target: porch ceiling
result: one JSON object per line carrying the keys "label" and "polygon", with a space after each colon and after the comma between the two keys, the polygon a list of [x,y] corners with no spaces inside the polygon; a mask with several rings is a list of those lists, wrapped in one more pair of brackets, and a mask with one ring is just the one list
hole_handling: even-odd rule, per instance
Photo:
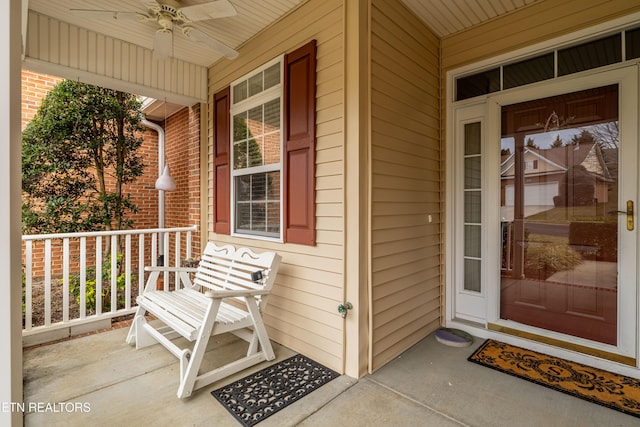
{"label": "porch ceiling", "polygon": [[[71,12],[76,9],[148,13],[145,4],[153,0],[111,0],[106,3],[102,0],[23,0],[23,33],[26,45],[26,68],[67,78],[76,78],[91,83],[167,101],[170,108],[161,103],[149,106],[148,113],[151,118],[160,119],[181,106],[201,102],[207,98],[207,85],[206,68],[220,60],[226,60],[222,55],[199,43],[189,40],[179,31],[174,30],[172,55],[177,61],[172,63],[145,60],[144,54],[153,49],[154,34],[159,27],[159,22],[140,22],[112,19],[110,15],[95,18]],[[441,38],[543,0],[400,0]],[[197,21],[192,26],[236,50],[261,31],[309,0],[230,0],[237,12],[236,16]],[[110,43],[98,44],[96,34],[142,48],[142,55],[133,50],[109,52]],[[154,0],[160,3],[174,4],[183,7],[207,3],[214,0]],[[49,20],[25,19],[28,14],[53,18]],[[88,30],[84,35],[70,32],[69,28]],[[138,68],[132,74],[129,62]],[[92,46],[87,34],[93,35]],[[48,27],[38,23],[51,22]],[[88,38],[81,41],[78,37]]]}
{"label": "porch ceiling", "polygon": [[[141,23],[108,19],[94,19],[72,13],[70,9],[89,9],[146,13],[145,0],[112,0],[106,3],[102,0],[22,0],[28,5],[28,9],[80,27],[90,29],[101,34],[126,41],[149,49],[153,49],[153,40],[155,32],[158,27],[156,23]],[[400,0],[440,37],[444,37],[542,0]],[[307,0],[230,0],[237,11],[236,16],[200,21],[196,22],[193,26],[229,46],[236,49],[259,32]],[[224,57],[204,46],[187,39],[177,30],[173,38],[173,57],[202,66],[209,66]],[[189,6],[208,2],[210,0],[180,0],[180,5]]]}
{"label": "porch ceiling", "polygon": [[464,30],[495,18],[512,12],[517,9],[544,0],[401,0],[405,5],[441,38]]}
{"label": "porch ceiling", "polygon": [[[139,23],[134,21],[89,18],[72,13],[70,9],[87,9],[146,13],[145,0],[111,0],[107,2],[103,0],[22,0],[28,3],[29,10],[81,27],[86,28],[107,36],[123,40],[152,50],[155,31],[159,28],[156,22]],[[236,49],[253,36],[306,0],[230,0],[237,12],[236,16],[194,22],[192,26],[227,45]],[[189,40],[179,31],[174,31],[173,42],[173,57],[202,66],[208,66],[224,57],[201,44]],[[211,0],[180,0],[179,4],[184,7],[208,2]],[[159,0],[159,3],[171,3],[167,0]]]}

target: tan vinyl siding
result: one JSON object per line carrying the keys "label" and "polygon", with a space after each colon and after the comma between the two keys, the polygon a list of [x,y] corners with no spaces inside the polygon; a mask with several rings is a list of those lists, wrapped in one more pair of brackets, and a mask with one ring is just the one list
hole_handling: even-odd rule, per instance
{"label": "tan vinyl siding", "polygon": [[175,59],[164,61],[153,61],[152,51],[134,44],[106,36],[35,12],[29,12],[29,18],[25,64],[25,68],[66,78],[117,89],[140,95],[165,99],[185,105],[190,105],[200,102],[205,102],[207,98],[207,68],[202,66]]}
{"label": "tan vinyl siding", "polygon": [[343,75],[343,6],[340,0],[311,0],[258,35],[239,49],[240,55],[235,61],[221,61],[209,69],[209,99],[211,103],[213,94],[266,62],[295,49],[313,39],[317,39],[316,166],[316,246],[286,244],[214,234],[211,214],[213,210],[212,187],[212,158],[213,126],[210,112],[208,144],[209,171],[208,182],[208,217],[209,239],[250,247],[259,250],[276,250],[284,257],[264,317],[272,339],[338,371],[343,371],[343,320],[337,312],[337,307],[344,299],[344,184]]}
{"label": "tan vinyl siding", "polygon": [[[391,0],[373,0],[372,5],[371,42],[371,102],[372,180],[371,201],[372,223],[371,237],[372,295],[372,371],[395,357],[439,326],[440,304],[440,215],[439,81],[438,40],[410,11]],[[428,224],[428,215],[432,216],[432,223]]]}

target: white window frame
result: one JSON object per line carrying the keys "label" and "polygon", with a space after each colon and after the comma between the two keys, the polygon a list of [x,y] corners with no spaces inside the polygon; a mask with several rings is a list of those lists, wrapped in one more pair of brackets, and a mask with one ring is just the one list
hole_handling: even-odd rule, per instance
{"label": "white window frame", "polygon": [[[246,74],[231,83],[230,88],[230,165],[230,195],[231,201],[230,205],[231,225],[230,232],[232,236],[271,241],[283,243],[283,216],[284,212],[283,199],[283,166],[284,144],[283,136],[284,130],[284,83],[284,56],[283,54]],[[234,129],[234,115],[264,104],[275,99],[280,99],[280,162],[271,164],[245,168],[236,170],[234,163],[234,143],[233,139]],[[235,177],[277,171],[280,175],[280,197],[279,228],[278,236],[271,236],[267,234],[251,233],[244,231],[236,231],[236,190]],[[280,64],[280,83],[257,94],[246,98],[236,103],[234,97],[234,87],[278,63]]]}

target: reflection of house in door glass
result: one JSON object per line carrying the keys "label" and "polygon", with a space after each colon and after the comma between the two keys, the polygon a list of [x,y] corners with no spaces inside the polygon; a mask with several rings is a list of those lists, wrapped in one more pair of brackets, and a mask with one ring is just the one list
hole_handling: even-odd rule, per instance
{"label": "reflection of house in door glass", "polygon": [[501,286],[501,318],[549,330],[615,345],[617,340],[618,163],[618,139],[617,86],[611,86],[503,107],[502,113],[501,168],[502,273]]}
{"label": "reflection of house in door glass", "polygon": [[[557,132],[549,132],[525,137],[529,144],[525,146],[523,159],[525,180],[524,185],[524,197],[525,203],[531,213],[555,206],[583,206],[600,203],[608,203],[609,189],[615,182],[615,177],[609,169],[617,160],[617,146],[613,147],[609,140],[604,148],[595,138],[603,129],[618,129],[615,124],[609,123],[604,126],[599,125],[565,131],[561,134]],[[503,150],[501,168],[501,206],[513,207],[515,202],[515,155],[513,145],[513,138],[507,138],[502,142]],[[505,218],[513,219],[511,212],[507,209]],[[552,136],[552,144],[548,145]]]}

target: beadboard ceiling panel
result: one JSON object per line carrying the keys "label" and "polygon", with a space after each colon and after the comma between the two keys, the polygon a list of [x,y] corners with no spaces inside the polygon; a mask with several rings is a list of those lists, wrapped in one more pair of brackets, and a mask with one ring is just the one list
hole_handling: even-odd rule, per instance
{"label": "beadboard ceiling panel", "polygon": [[[60,21],[89,29],[97,33],[129,42],[152,50],[154,35],[158,25],[151,22],[142,23],[109,19],[90,18],[72,13],[71,9],[88,9],[146,13],[145,0],[111,0],[107,2],[103,0],[27,0],[28,8],[40,14],[52,17]],[[440,37],[445,37],[452,34],[541,0],[400,0]],[[198,21],[193,26],[229,46],[236,49],[253,36],[307,0],[230,0],[237,12],[235,16]],[[203,66],[208,66],[221,59],[221,55],[202,45],[187,39],[178,31],[174,31],[173,42],[173,56],[181,60]],[[208,2],[208,0],[180,0],[179,5],[184,7]]]}
{"label": "beadboard ceiling panel", "polygon": [[[79,27],[87,28],[96,33],[128,42],[152,50],[154,35],[159,26],[154,22],[137,22],[107,18],[90,18],[72,13],[71,9],[91,9],[96,10],[146,13],[145,0],[53,0],[28,0],[28,9]],[[230,0],[238,14],[234,16],[193,22],[192,26],[232,48],[236,49],[253,36],[305,1],[306,0]],[[183,61],[207,67],[224,57],[201,44],[194,42],[184,37],[181,31],[174,31],[172,56]],[[182,7],[208,3],[208,0],[180,0],[178,4]]]}
{"label": "beadboard ceiling panel", "polygon": [[[87,82],[113,87],[114,81],[124,81],[125,85],[116,85],[122,90],[132,90],[140,94],[183,104],[207,98],[206,68],[225,57],[209,48],[186,38],[181,31],[173,28],[172,61],[155,61],[152,52],[158,22],[139,22],[114,18],[110,13],[98,16],[74,13],[73,9],[148,13],[145,4],[152,0],[23,0],[23,12],[29,16],[28,27],[24,27],[26,59],[37,63],[66,67],[62,76],[80,78],[79,70],[87,75]],[[446,37],[542,0],[390,0],[403,3],[440,37]],[[249,40],[308,0],[229,0],[238,14],[232,16],[198,21],[189,25],[237,50]],[[174,4],[178,8],[203,4],[212,0],[169,0],[154,0],[160,3]]]}
{"label": "beadboard ceiling panel", "polygon": [[445,37],[519,9],[542,0],[400,0],[440,37]]}
{"label": "beadboard ceiling panel", "polygon": [[[152,50],[154,35],[158,25],[151,22],[142,23],[109,19],[90,18],[72,13],[71,9],[89,9],[146,13],[145,0],[111,0],[107,2],[103,0],[25,0],[31,10],[58,20],[89,29],[97,33],[129,42]],[[440,37],[445,37],[452,34],[541,0],[400,0]],[[237,12],[235,16],[198,21],[193,26],[229,46],[236,49],[253,36],[307,0],[230,0]],[[178,30],[173,37],[173,56],[181,60],[203,66],[208,66],[221,59],[221,55],[200,44],[186,39]],[[179,5],[183,7],[209,2],[208,0],[180,0]]]}

